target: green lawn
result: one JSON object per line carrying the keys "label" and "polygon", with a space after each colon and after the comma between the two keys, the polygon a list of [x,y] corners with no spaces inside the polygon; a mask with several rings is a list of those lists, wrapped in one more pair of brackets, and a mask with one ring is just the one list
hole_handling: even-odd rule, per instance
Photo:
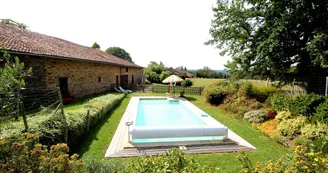
{"label": "green lawn", "polygon": [[[187,99],[200,108],[209,114],[220,122],[252,144],[257,147],[257,151],[247,153],[251,160],[255,161],[266,162],[270,159],[277,159],[284,155],[288,152],[287,149],[268,138],[255,129],[248,123],[232,115],[223,112],[218,108],[205,103],[203,96],[188,96]],[[92,130],[92,131],[79,146],[74,148],[72,152],[76,152],[82,156],[82,159],[92,158],[102,160],[113,161],[117,162],[118,159],[103,159],[106,151],[129,101],[132,96],[141,95],[145,95],[144,93],[140,93],[136,92],[127,96],[115,110],[108,114],[98,126]],[[211,167],[217,167],[224,172],[237,172],[241,169],[241,165],[237,159],[238,153],[214,154],[197,154],[192,156],[203,165],[207,165]],[[119,159],[120,163],[129,162],[135,158],[130,159]],[[154,95],[153,93],[146,93],[146,95]]]}
{"label": "green lawn", "polygon": [[223,79],[215,79],[199,78],[193,78],[191,79],[193,82],[193,86],[205,86],[221,81],[225,80]]}

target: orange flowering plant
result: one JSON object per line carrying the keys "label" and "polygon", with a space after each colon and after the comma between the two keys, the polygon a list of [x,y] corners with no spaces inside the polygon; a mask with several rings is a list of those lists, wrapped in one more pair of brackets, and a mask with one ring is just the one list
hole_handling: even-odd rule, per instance
{"label": "orange flowering plant", "polygon": [[9,140],[0,140],[0,172],[64,172],[81,172],[84,168],[84,164],[82,160],[78,160],[78,155],[75,154],[71,156],[67,154],[69,150],[68,146],[65,144],[59,144],[51,146],[49,151],[48,147],[39,143],[39,137],[33,134],[25,133]]}

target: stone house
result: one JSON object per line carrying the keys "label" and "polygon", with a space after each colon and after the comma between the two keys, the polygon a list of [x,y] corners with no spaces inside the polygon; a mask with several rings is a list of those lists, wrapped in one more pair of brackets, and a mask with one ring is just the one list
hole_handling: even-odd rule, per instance
{"label": "stone house", "polygon": [[24,62],[26,67],[32,67],[33,73],[31,77],[27,81],[27,87],[37,87],[53,88],[60,87],[64,97],[71,96],[77,97],[102,92],[108,90],[114,86],[120,85],[124,87],[141,83],[143,72],[143,67],[129,61],[121,59],[110,54],[103,52],[98,48],[92,48],[80,45],[58,38],[34,32],[5,24],[0,24],[0,45],[5,45],[7,51],[10,55],[19,57],[20,61]]}

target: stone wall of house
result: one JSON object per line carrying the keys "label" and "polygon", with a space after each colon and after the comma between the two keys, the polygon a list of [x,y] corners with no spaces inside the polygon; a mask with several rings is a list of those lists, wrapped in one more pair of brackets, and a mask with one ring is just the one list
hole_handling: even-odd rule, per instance
{"label": "stone wall of house", "polygon": [[[143,74],[142,69],[138,68],[129,68],[129,84],[141,84],[142,76]],[[132,83],[132,76],[133,75],[134,80]]]}
{"label": "stone wall of house", "polygon": [[46,87],[45,80],[46,74],[47,76],[46,69],[46,65],[47,61],[46,58],[40,57],[36,57],[25,55],[17,55],[22,63],[23,61],[26,69],[32,67],[32,73],[26,80],[26,87],[30,88],[33,87],[33,88]]}
{"label": "stone wall of house", "polygon": [[[138,68],[129,68],[127,73],[125,70],[125,67],[120,69],[120,67],[112,65],[107,64],[103,64],[88,62],[67,60],[51,58],[47,58],[27,56],[21,59],[26,65],[28,67],[32,67],[34,76],[35,81],[29,83],[29,86],[36,87],[38,85],[42,85],[51,88],[60,87],[59,78],[68,78],[68,91],[69,95],[77,97],[102,92],[110,89],[111,85],[116,84],[116,75],[120,76],[120,72],[129,75],[129,85],[132,81],[132,74],[134,77],[134,83],[140,83],[142,74],[142,69]],[[118,81],[120,85],[120,77],[118,77]]]}

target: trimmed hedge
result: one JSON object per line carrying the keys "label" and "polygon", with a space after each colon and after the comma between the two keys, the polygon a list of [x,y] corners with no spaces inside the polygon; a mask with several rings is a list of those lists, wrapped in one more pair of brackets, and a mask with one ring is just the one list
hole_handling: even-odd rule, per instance
{"label": "trimmed hedge", "polygon": [[[72,106],[65,109],[65,113],[67,121],[69,125],[68,134],[68,145],[74,145],[78,138],[87,133],[87,121],[88,123],[87,111],[90,110],[90,127],[94,126],[97,123],[111,110],[125,98],[125,94],[107,94],[89,100],[79,105]],[[53,144],[64,142],[64,133],[65,129],[63,117],[61,115],[59,110],[56,115],[52,115],[54,110],[50,111],[41,111],[34,116],[28,118],[28,122],[30,127],[29,132],[33,133],[38,135],[41,143],[49,146]],[[19,122],[14,122],[10,125],[5,128],[0,135],[0,138],[11,138],[13,135],[21,133],[23,128],[23,124],[20,120]]]}
{"label": "trimmed hedge", "polygon": [[191,80],[187,79],[185,80],[181,83],[181,86],[185,87],[192,86],[193,82]]}

